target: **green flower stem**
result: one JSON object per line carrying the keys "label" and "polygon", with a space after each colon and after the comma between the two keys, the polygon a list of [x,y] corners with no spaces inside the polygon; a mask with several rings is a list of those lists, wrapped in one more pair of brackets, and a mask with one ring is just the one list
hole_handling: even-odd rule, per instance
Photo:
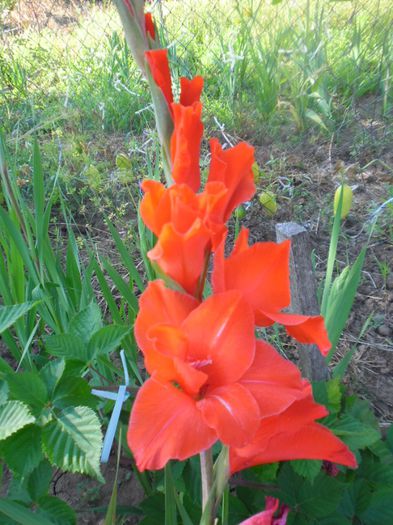
{"label": "green flower stem", "polygon": [[202,506],[203,512],[208,502],[210,494],[211,495],[213,484],[213,459],[212,450],[211,448],[207,450],[200,453],[201,478],[202,484]]}
{"label": "green flower stem", "polygon": [[[220,455],[214,465],[212,478],[213,482],[211,486],[206,500],[206,494],[204,491],[204,472],[202,469],[202,452],[201,455],[202,489],[203,503],[203,513],[200,521],[200,525],[213,525],[218,508],[225,490],[227,486],[230,475],[229,470],[229,448],[223,445]],[[207,452],[211,452],[211,448],[210,450]]]}

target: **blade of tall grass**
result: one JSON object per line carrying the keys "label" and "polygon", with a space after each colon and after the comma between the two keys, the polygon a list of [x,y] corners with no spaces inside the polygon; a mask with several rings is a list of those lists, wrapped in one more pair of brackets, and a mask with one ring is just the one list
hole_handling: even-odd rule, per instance
{"label": "blade of tall grass", "polygon": [[367,249],[367,245],[361,251],[352,267],[346,267],[343,271],[334,281],[330,291],[325,317],[326,326],[332,346],[332,348],[327,358],[328,363],[334,354],[336,346],[348,319],[352,308],[357,290],[361,279],[361,275]]}
{"label": "blade of tall grass", "polygon": [[336,212],[334,219],[330,242],[325,280],[322,297],[321,310],[322,315],[326,316],[333,274],[337,251],[338,242],[341,230],[341,216],[343,201],[343,187],[342,185]]}
{"label": "blade of tall grass", "polygon": [[134,319],[138,311],[138,303],[137,299],[130,286],[113,266],[108,259],[102,259],[102,264],[104,268],[121,294],[123,299],[127,302],[131,310],[132,315],[130,317]]}
{"label": "blade of tall grass", "polygon": [[125,266],[128,270],[130,275],[134,282],[141,292],[144,290],[144,285],[141,278],[127,249],[119,234],[111,223],[107,218],[106,222],[119,253]]}
{"label": "blade of tall grass", "polygon": [[334,368],[332,375],[332,379],[338,379],[342,380],[355,353],[357,349],[357,344],[361,340],[363,336],[367,331],[371,323],[372,319],[372,314],[370,314],[363,325],[359,335],[357,339],[357,343],[352,346],[350,349],[340,361]]}
{"label": "blade of tall grass", "polygon": [[175,496],[175,488],[173,480],[171,468],[171,464],[169,463],[165,466],[164,475],[164,483],[165,505],[165,525],[177,525],[177,510]]}
{"label": "blade of tall grass", "polygon": [[103,525],[115,525],[116,521],[117,500],[118,484],[118,476],[120,461],[122,445],[122,427],[120,424],[119,428],[117,458],[115,476],[113,483],[113,486],[110,500],[107,511],[105,516]]}

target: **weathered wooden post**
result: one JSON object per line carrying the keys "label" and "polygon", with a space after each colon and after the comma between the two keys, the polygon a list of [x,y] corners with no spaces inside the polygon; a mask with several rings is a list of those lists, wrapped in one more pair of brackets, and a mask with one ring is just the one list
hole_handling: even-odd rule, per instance
{"label": "weathered wooden post", "polygon": [[[320,312],[317,296],[317,287],[311,261],[311,246],[309,234],[303,226],[293,222],[279,223],[276,226],[276,238],[278,243],[288,239],[291,241],[290,264],[291,294],[291,300],[290,311],[306,315],[318,315]],[[316,345],[303,345],[299,343],[298,346],[299,350],[300,364],[303,374],[309,379],[315,381],[329,380],[329,370],[325,360]]]}

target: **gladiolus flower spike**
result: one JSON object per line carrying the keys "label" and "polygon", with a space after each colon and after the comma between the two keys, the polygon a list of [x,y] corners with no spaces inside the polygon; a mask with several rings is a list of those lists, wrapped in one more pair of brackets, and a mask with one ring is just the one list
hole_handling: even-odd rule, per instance
{"label": "gladiolus flower spike", "polygon": [[[173,185],[166,187],[155,179],[142,182],[143,197],[140,207],[141,218],[158,239],[148,256],[162,278],[149,283],[139,301],[140,308],[135,324],[135,338],[142,353],[149,377],[137,394],[130,418],[127,438],[139,471],[162,469],[170,459],[184,460],[211,447],[217,440],[229,448],[230,469],[232,473],[254,465],[294,459],[319,459],[352,467],[356,466],[355,457],[345,444],[317,421],[327,415],[327,408],[314,402],[311,386],[294,364],[280,355],[271,345],[255,336],[255,328],[279,323],[285,327],[287,333],[302,343],[317,344],[322,354],[327,355],[330,345],[323,318],[285,313],[290,301],[289,270],[289,243],[258,242],[249,246],[247,229],[241,231],[230,255],[224,256],[228,221],[235,208],[255,195],[253,168],[255,161],[253,148],[244,142],[225,150],[216,138],[210,141],[211,161],[206,183],[202,190],[199,162],[203,130],[200,99],[203,83],[202,77],[180,80],[181,90],[179,101],[174,103],[167,49],[153,49],[144,53],[153,79],[162,93],[173,121],[173,132],[170,138],[170,154]],[[287,509],[279,521],[273,517],[279,503],[267,501],[267,509],[244,523],[285,523]],[[204,299],[207,269],[213,254],[212,294]],[[156,32],[151,17],[146,17],[144,31],[154,40]]]}

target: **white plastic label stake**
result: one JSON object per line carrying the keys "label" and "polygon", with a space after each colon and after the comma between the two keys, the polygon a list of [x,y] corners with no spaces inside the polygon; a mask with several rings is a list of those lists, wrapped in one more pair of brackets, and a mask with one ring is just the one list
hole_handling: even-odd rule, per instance
{"label": "white plastic label stake", "polygon": [[125,357],[124,350],[121,350],[120,355],[124,374],[125,384],[120,385],[117,393],[94,389],[92,389],[92,394],[105,399],[115,400],[115,404],[111,416],[107,430],[104,438],[101,459],[102,464],[108,462],[118,424],[123,403],[128,399],[129,395],[127,391],[127,387],[129,384],[129,376]]}

